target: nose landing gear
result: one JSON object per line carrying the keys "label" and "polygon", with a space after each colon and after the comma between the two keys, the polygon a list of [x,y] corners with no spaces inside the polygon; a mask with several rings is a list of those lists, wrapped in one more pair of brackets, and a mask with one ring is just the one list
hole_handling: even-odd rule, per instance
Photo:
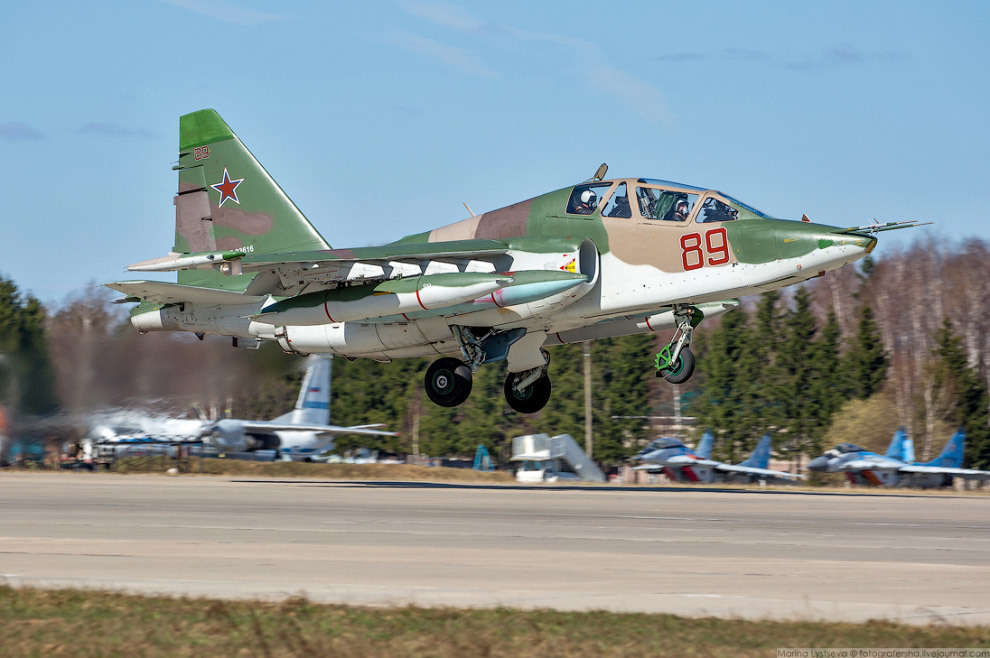
{"label": "nose landing gear", "polygon": [[688,305],[675,305],[674,312],[676,324],[675,334],[670,343],[656,355],[655,362],[656,376],[661,376],[670,383],[679,384],[686,382],[693,374],[695,366],[695,358],[689,348],[694,328],[700,323],[703,318],[701,311]]}

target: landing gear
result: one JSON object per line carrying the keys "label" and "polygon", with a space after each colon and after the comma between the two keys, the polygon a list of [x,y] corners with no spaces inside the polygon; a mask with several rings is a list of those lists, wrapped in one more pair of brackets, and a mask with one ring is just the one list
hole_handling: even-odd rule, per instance
{"label": "landing gear", "polygon": [[655,358],[656,376],[661,376],[670,383],[679,384],[686,382],[692,376],[695,366],[695,358],[689,347],[691,341],[693,330],[703,319],[703,314],[693,307],[681,304],[674,307],[674,312],[676,327],[675,334],[671,341]]}
{"label": "landing gear", "polygon": [[471,369],[463,362],[454,358],[446,357],[436,360],[427,370],[425,380],[425,389],[428,396],[435,404],[445,407],[455,407],[464,402],[469,396],[472,389],[473,379]]}
{"label": "landing gear", "polygon": [[693,374],[695,367],[695,359],[693,353],[686,347],[681,349],[676,362],[668,366],[657,371],[657,376],[661,376],[667,381],[674,384],[680,384],[686,382]]}
{"label": "landing gear", "polygon": [[531,414],[541,410],[547,403],[551,396],[552,388],[549,376],[544,372],[525,387],[518,387],[518,383],[524,382],[526,373],[510,373],[505,380],[504,393],[507,402],[512,409],[521,413]]}
{"label": "landing gear", "polygon": [[551,381],[547,375],[550,357],[546,350],[540,348],[540,354],[544,361],[543,365],[516,373],[509,373],[504,383],[504,395],[509,406],[517,412],[529,414],[534,413],[542,409],[550,399],[552,391]]}

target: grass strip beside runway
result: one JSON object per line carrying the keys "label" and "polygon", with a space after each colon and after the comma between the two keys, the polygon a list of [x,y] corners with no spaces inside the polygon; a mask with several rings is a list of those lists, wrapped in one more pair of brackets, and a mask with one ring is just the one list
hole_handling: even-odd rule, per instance
{"label": "grass strip beside runway", "polygon": [[275,657],[296,656],[359,658],[383,656],[465,657],[626,656],[729,656],[733,658],[776,655],[776,647],[985,647],[990,645],[990,627],[910,626],[879,622],[861,624],[731,620],[601,612],[561,612],[542,610],[427,608],[374,608],[315,604],[299,597],[281,602],[232,601],[141,596],[95,591],[0,587],[0,647],[4,656],[181,656],[226,655]]}

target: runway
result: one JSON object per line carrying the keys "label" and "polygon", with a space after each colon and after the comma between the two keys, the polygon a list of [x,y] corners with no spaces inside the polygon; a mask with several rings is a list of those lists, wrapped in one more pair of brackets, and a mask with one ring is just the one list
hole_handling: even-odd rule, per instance
{"label": "runway", "polygon": [[990,496],[868,495],[665,489],[515,487],[387,482],[237,480],[233,477],[0,474],[0,579],[19,585],[94,587],[158,593],[261,598],[284,597],[302,593],[316,601],[353,604],[545,607],[568,610],[598,609],[754,618],[849,620],[888,619],[914,623],[990,624]]}

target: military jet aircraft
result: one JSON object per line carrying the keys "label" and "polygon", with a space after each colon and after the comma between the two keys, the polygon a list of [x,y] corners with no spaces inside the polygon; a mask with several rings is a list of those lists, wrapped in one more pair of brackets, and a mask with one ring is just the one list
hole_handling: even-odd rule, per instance
{"label": "military jet aircraft", "polygon": [[657,373],[673,384],[685,382],[693,373],[692,332],[700,321],[736,307],[734,298],[799,283],[859,259],[874,249],[878,232],[917,224],[911,221],[845,228],[774,218],[733,197],[713,189],[642,177],[605,179],[605,164],[587,181],[377,247],[333,249],[214,110],[203,110],[180,117],[175,243],[168,255],[130,265],[129,270],[143,272],[178,271],[178,282],[126,281],[105,284],[128,296],[118,301],[137,302],[130,320],[139,331],[183,331],[232,337],[234,346],[256,347],[262,341],[274,341],[293,354],[324,353],[389,361],[396,358],[440,356],[427,371],[425,389],[431,401],[443,406],[459,406],[471,393],[472,375],[482,364],[505,360],[509,373],[504,386],[506,401],[518,412],[533,413],[545,406],[551,394],[546,346],[671,329],[674,336],[653,362]]}
{"label": "military jet aircraft", "polygon": [[672,480],[680,482],[698,482],[711,483],[719,479],[725,481],[741,478],[752,480],[771,478],[790,480],[804,480],[804,476],[767,468],[772,447],[772,441],[769,433],[763,436],[748,459],[738,464],[727,464],[710,458],[714,441],[713,433],[705,432],[694,451],[677,438],[662,437],[653,441],[640,451],[635,458],[644,463],[633,470],[646,470],[652,473],[663,473]]}
{"label": "military jet aircraft", "polygon": [[873,453],[851,443],[843,443],[807,463],[807,470],[828,473],[845,473],[850,482],[857,485],[923,487],[927,488],[950,485],[952,476],[966,479],[990,479],[990,471],[984,471],[962,468],[966,435],[961,428],[950,439],[939,456],[926,463],[915,462],[913,441],[901,427],[895,434],[884,455]]}

